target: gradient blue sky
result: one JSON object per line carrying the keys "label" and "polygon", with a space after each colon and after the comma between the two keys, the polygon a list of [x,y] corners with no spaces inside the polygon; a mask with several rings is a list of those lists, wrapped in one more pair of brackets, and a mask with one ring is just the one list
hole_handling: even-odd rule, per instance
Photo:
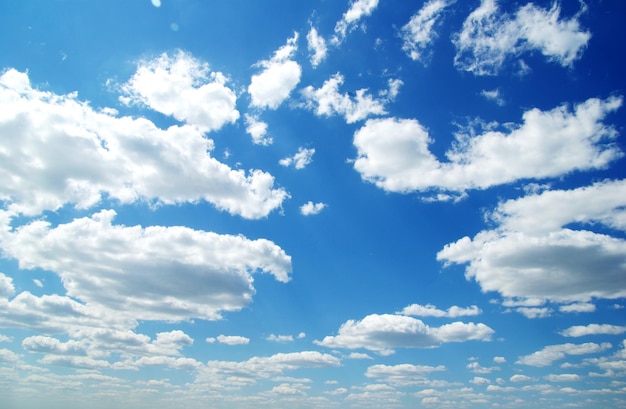
{"label": "gradient blue sky", "polygon": [[626,189],[624,81],[626,4],[618,0],[507,1],[267,0],[0,1],[0,400],[6,408],[291,408],[626,408]]}

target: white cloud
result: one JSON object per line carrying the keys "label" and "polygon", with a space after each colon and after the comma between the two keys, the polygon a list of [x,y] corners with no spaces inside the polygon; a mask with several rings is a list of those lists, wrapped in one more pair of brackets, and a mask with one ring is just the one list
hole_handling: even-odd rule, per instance
{"label": "white cloud", "polygon": [[560,19],[561,9],[556,1],[549,10],[540,8],[531,3],[519,8],[513,17],[499,10],[496,0],[483,0],[480,6],[470,14],[464,23],[461,32],[455,35],[453,41],[457,49],[455,64],[457,68],[471,72],[477,75],[496,75],[510,56],[518,56],[528,51],[539,50],[548,60],[556,62],[565,67],[571,66],[582,54],[591,36],[590,33],[581,29],[577,14],[569,19]]}
{"label": "white cloud", "polygon": [[344,77],[338,73],[325,81],[321,88],[316,89],[312,86],[308,86],[301,91],[306,101],[305,105],[308,109],[312,109],[317,116],[331,116],[336,114],[344,117],[347,123],[352,123],[363,120],[370,116],[386,114],[385,103],[391,101],[397,96],[399,88],[402,84],[402,80],[389,80],[389,89],[381,92],[384,97],[377,99],[367,93],[368,89],[360,89],[353,93],[339,93],[339,87],[344,83]]}
{"label": "white cloud", "polygon": [[550,382],[576,382],[581,380],[582,379],[579,375],[575,374],[550,374],[544,377],[544,378]]}
{"label": "white cloud", "polygon": [[525,375],[517,374],[512,376],[511,375],[510,381],[515,383],[522,382],[527,382],[534,381],[534,378]]}
{"label": "white cloud", "polygon": [[545,307],[540,308],[538,307],[519,307],[514,310],[519,313],[530,319],[543,318],[550,317],[552,313],[552,309]]}
{"label": "white cloud", "polygon": [[[548,191],[500,203],[490,218],[498,224],[497,229],[479,232],[473,239],[466,237],[447,245],[438,253],[437,258],[448,263],[469,263],[466,270],[466,278],[476,280],[484,291],[496,291],[505,297],[545,300],[562,303],[581,302],[586,303],[593,297],[610,299],[624,297],[626,293],[626,240],[586,230],[573,230],[563,227],[577,222],[583,228],[601,225],[626,232],[626,180],[598,182],[592,185],[571,190],[560,190]],[[587,304],[573,304],[578,308]]]}
{"label": "white cloud", "polygon": [[489,379],[482,377],[476,376],[471,380],[469,381],[470,383],[478,385],[486,385],[491,384],[491,381]]}
{"label": "white cloud", "polygon": [[447,317],[454,318],[464,316],[473,316],[481,314],[483,312],[478,307],[474,305],[465,308],[456,306],[452,306],[445,311],[437,308],[433,305],[429,304],[425,305],[413,304],[406,307],[400,312],[403,315],[418,316],[427,317],[425,316],[440,317]]}
{"label": "white cloud", "polygon": [[42,288],[43,288],[43,284],[41,280],[37,279],[33,279],[33,282],[37,287]]}
{"label": "white cloud", "polygon": [[394,353],[393,348],[432,348],[448,342],[463,342],[471,340],[480,340],[485,341],[489,340],[494,331],[484,324],[455,322],[438,327],[431,327],[426,325],[422,321],[408,316],[385,314],[381,315],[373,314],[367,316],[360,321],[350,320],[342,324],[336,336],[327,336],[321,341],[313,341],[318,345],[333,348],[357,349],[362,348],[377,352],[382,355],[388,355]]}
{"label": "white cloud", "polygon": [[567,305],[560,306],[559,309],[560,312],[571,313],[578,312],[576,313],[585,312],[595,312],[596,308],[595,304],[583,302],[578,302],[580,303],[575,303]]}
{"label": "white cloud", "polygon": [[466,368],[470,370],[471,372],[481,374],[486,374],[491,373],[491,372],[500,370],[500,368],[498,367],[485,367],[481,366],[478,362],[474,361],[466,365]]}
{"label": "white cloud", "polygon": [[409,22],[401,28],[401,35],[403,40],[403,44],[402,48],[411,59],[424,62],[425,58],[429,55],[427,49],[437,36],[435,30],[435,26],[441,18],[445,8],[454,3],[457,0],[430,0],[415,14],[411,18]]}
{"label": "white cloud", "polygon": [[257,116],[246,114],[245,113],[244,118],[246,126],[246,132],[252,136],[252,140],[255,145],[270,146],[273,142],[273,138],[267,135],[268,124],[260,120]]}
{"label": "white cloud", "polygon": [[76,93],[63,96],[31,88],[27,74],[8,69],[0,78],[0,127],[3,137],[0,146],[7,158],[0,162],[0,171],[6,176],[0,188],[0,194],[10,212],[35,215],[45,210],[56,210],[69,202],[79,208],[88,208],[100,202],[102,195],[122,203],[145,201],[157,204],[170,204],[205,200],[220,209],[247,218],[260,218],[277,208],[288,195],[283,189],[273,189],[274,179],[270,174],[257,170],[246,172],[233,169],[211,157],[209,153],[213,148],[213,141],[205,137],[197,128],[187,125],[160,129],[144,118],[117,117],[106,110],[96,111],[76,98]]}
{"label": "white cloud", "polygon": [[312,203],[314,202],[310,201],[300,207],[300,211],[302,215],[306,216],[319,214],[323,209],[327,207],[327,205],[326,204],[321,202],[317,203]]}
{"label": "white cloud", "polygon": [[154,7],[159,8],[161,5],[161,0],[151,0],[151,2]]}
{"label": "white cloud", "polygon": [[562,359],[569,355],[577,355],[592,354],[604,351],[612,347],[611,343],[604,343],[600,344],[592,343],[576,344],[566,343],[568,344],[553,345],[547,346],[541,350],[526,356],[520,357],[516,363],[521,364],[538,367],[550,366],[554,361]]}
{"label": "white cloud", "polygon": [[506,361],[505,357],[497,356],[493,358],[493,362],[496,363],[505,363]]}
{"label": "white cloud", "polygon": [[2,240],[3,251],[9,256],[17,259],[21,269],[41,268],[53,271],[61,277],[68,295],[89,304],[100,305],[137,319],[148,320],[181,320],[195,317],[209,319],[220,319],[220,311],[236,311],[247,305],[255,292],[251,274],[258,272],[270,273],[281,282],[288,282],[292,259],[279,247],[265,239],[249,240],[242,236],[229,236],[182,227],[129,227],[111,224],[116,212],[108,210],[52,228],[47,221],[36,221],[20,227]]}
{"label": "white cloud", "polygon": [[308,49],[311,53],[310,60],[311,64],[315,69],[327,56],[328,49],[326,43],[323,37],[319,35],[316,28],[311,27],[309,32],[306,37],[307,39]]}
{"label": "white cloud", "polygon": [[271,334],[265,339],[269,341],[282,343],[289,342],[293,342],[294,340],[293,336],[291,335],[279,335]]}
{"label": "white cloud", "polygon": [[602,123],[605,116],[619,108],[623,102],[621,98],[611,97],[605,100],[591,99],[574,107],[573,112],[564,105],[549,111],[531,109],[523,114],[523,123],[507,133],[491,129],[478,136],[457,135],[457,141],[446,154],[449,161],[441,163],[429,149],[430,137],[427,130],[416,120],[389,118],[368,120],[354,135],[354,144],[358,151],[354,166],[364,179],[387,191],[406,193],[416,191],[436,190],[460,193],[468,189],[483,189],[521,179],[555,177],[577,170],[599,169],[623,155],[618,146],[612,142],[618,135],[613,128]]}
{"label": "white cloud", "polygon": [[499,106],[504,106],[505,102],[501,95],[500,90],[497,88],[493,90],[482,90],[480,94],[488,100],[493,101]]}
{"label": "white cloud", "polygon": [[331,43],[338,46],[345,38],[347,34],[355,28],[359,20],[370,15],[375,10],[378,5],[379,0],[352,0],[350,7],[343,15],[341,19],[337,22],[334,30],[335,34],[331,40]]}
{"label": "white cloud", "polygon": [[623,334],[626,330],[626,326],[622,326],[606,324],[590,324],[583,326],[573,326],[566,329],[560,332],[561,335],[568,337],[578,337],[590,335],[616,335]]}
{"label": "white cloud", "polygon": [[315,152],[315,148],[306,148],[300,147],[297,153],[290,157],[286,157],[280,160],[279,164],[286,167],[293,165],[297,169],[302,169],[312,162],[312,158]]}
{"label": "white cloud", "polygon": [[434,372],[441,372],[446,370],[445,366],[441,365],[435,367],[424,365],[402,364],[389,366],[380,364],[368,367],[365,376],[369,378],[376,378],[378,381],[397,386],[408,386],[423,383],[427,376]]}
{"label": "white cloud", "polygon": [[250,340],[249,338],[241,336],[232,336],[220,335],[215,338],[207,338],[207,342],[213,343],[216,341],[223,344],[232,345],[245,345],[249,344]]}
{"label": "white cloud", "polygon": [[15,288],[13,284],[13,279],[10,277],[0,272],[0,297],[5,299],[11,297],[15,292]]}
{"label": "white cloud", "polygon": [[120,88],[128,96],[120,97],[121,102],[143,104],[154,110],[173,117],[197,128],[203,132],[218,130],[227,123],[234,123],[239,117],[239,113],[236,109],[236,94],[226,86],[227,81],[225,76],[219,72],[210,72],[209,65],[182,51],[178,51],[172,56],[164,54],[152,60],[140,61],[135,74]]}
{"label": "white cloud", "polygon": [[349,359],[374,359],[369,355],[364,353],[352,352],[346,357]]}
{"label": "white cloud", "polygon": [[298,33],[296,32],[293,37],[289,38],[284,46],[275,51],[273,57],[269,60],[260,61],[255,65],[263,68],[262,72],[252,76],[248,91],[252,99],[251,104],[253,107],[274,109],[278,108],[284,100],[288,98],[291,92],[297,85],[300,81],[301,75],[301,68],[299,64],[291,59],[297,50]]}

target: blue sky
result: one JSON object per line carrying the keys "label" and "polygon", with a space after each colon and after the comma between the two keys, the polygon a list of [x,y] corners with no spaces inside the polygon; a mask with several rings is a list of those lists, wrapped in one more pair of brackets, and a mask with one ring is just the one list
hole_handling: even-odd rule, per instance
{"label": "blue sky", "polygon": [[175,408],[515,408],[626,407],[626,212],[623,25],[626,7],[621,1],[417,1],[149,0],[96,2],[68,1],[0,1],[0,400],[11,408]]}

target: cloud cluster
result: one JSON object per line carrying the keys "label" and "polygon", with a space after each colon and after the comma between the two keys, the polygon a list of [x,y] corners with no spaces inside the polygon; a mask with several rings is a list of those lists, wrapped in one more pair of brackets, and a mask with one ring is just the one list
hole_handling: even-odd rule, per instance
{"label": "cloud cluster", "polygon": [[371,314],[359,321],[350,320],[342,324],[336,336],[326,336],[322,341],[314,341],[318,345],[333,348],[358,349],[362,348],[377,352],[382,355],[388,355],[394,353],[394,348],[432,348],[448,342],[463,342],[471,340],[478,340],[485,341],[490,340],[494,331],[485,324],[455,322],[437,327],[432,327],[425,324],[420,320],[408,316],[387,314]]}
{"label": "cloud cluster", "polygon": [[589,32],[582,29],[578,20],[580,13],[569,19],[561,19],[559,3],[555,2],[551,8],[546,10],[530,3],[518,9],[513,16],[500,11],[496,0],[482,0],[481,5],[469,15],[463,24],[463,28],[453,39],[456,49],[455,64],[457,68],[479,75],[496,75],[510,56],[518,56],[528,51],[538,50],[551,61],[555,61],[563,66],[571,66],[582,54],[591,36]]}
{"label": "cloud cluster", "polygon": [[355,0],[351,2],[350,8],[343,14],[341,19],[337,22],[334,30],[335,34],[331,40],[332,45],[337,45],[341,44],[349,32],[355,28],[357,23],[363,18],[369,16],[378,7],[379,0]]}
{"label": "cloud cluster", "polygon": [[281,166],[288,167],[293,165],[294,168],[299,170],[304,168],[312,162],[312,158],[315,153],[315,148],[306,148],[300,147],[297,152],[292,156],[286,157],[280,160],[279,163]]}
{"label": "cloud cluster", "polygon": [[481,314],[482,311],[476,305],[464,308],[463,307],[453,306],[444,311],[431,304],[423,305],[417,304],[413,304],[404,308],[401,312],[402,315],[417,316],[428,317],[426,316],[437,317],[445,317],[454,318],[464,316],[472,316]]}
{"label": "cloud cluster", "polygon": [[551,345],[533,353],[519,358],[516,363],[532,366],[542,367],[551,365],[553,362],[564,358],[568,355],[581,355],[592,354],[604,351],[612,347],[611,343],[604,343],[600,344],[592,343],[576,344],[566,343],[568,344]]}
{"label": "cloud cluster", "polygon": [[17,259],[21,269],[41,268],[56,272],[62,279],[67,295],[91,305],[103,306],[120,314],[142,320],[183,320],[192,318],[219,319],[221,311],[238,311],[249,303],[254,293],[252,274],[256,272],[270,273],[281,282],[288,282],[292,259],[279,247],[266,239],[249,240],[241,236],[229,236],[182,227],[149,227],[113,225],[114,211],[109,210],[54,227],[45,221],[34,221],[2,237],[1,244],[6,255]]}
{"label": "cloud cluster", "polygon": [[[498,291],[503,297],[533,300],[549,300],[560,303],[586,302],[593,298],[618,298],[626,296],[626,241],[621,237],[590,231],[594,224],[626,232],[626,180],[599,182],[589,186],[568,190],[553,190],[502,202],[489,217],[498,224],[495,229],[482,231],[473,238],[466,237],[447,245],[437,254],[437,258],[448,263],[468,264],[466,271],[466,278],[476,280],[484,291]],[[582,226],[578,229],[567,228],[573,224]]]}
{"label": "cloud cluster", "polygon": [[264,69],[261,72],[252,76],[248,91],[251,97],[251,106],[262,109],[277,109],[281,104],[290,94],[300,81],[302,70],[299,64],[292,59],[297,50],[298,34],[296,31],[293,37],[289,38],[285,45],[276,50],[271,59],[260,61],[255,65]]}
{"label": "cloud cluster", "polygon": [[[120,117],[111,109],[98,111],[78,100],[76,94],[58,95],[32,88],[27,74],[10,69],[0,76],[0,132],[3,136],[1,145],[6,159],[0,162],[0,168],[4,181],[0,189],[0,197],[6,204],[8,210],[16,214],[35,215],[45,210],[55,210],[69,203],[79,208],[88,208],[100,202],[103,194],[122,203],[150,201],[156,204],[170,204],[205,200],[220,209],[247,218],[261,218],[281,205],[288,194],[284,189],[274,189],[274,176],[259,170],[244,171],[232,169],[210,156],[214,144],[194,125],[172,126],[163,130],[145,118]],[[211,83],[208,88],[217,87],[220,93],[228,94],[221,84]],[[177,72],[189,66],[184,64],[176,68]],[[204,95],[211,92],[199,91]],[[185,77],[178,72],[177,77]]]}
{"label": "cloud cluster", "polygon": [[314,204],[311,200],[300,207],[300,211],[302,215],[306,216],[319,214],[322,210],[326,208],[327,206],[326,204],[321,202],[315,203]]}
{"label": "cloud cluster", "polygon": [[492,128],[479,135],[457,135],[456,142],[446,154],[448,161],[440,162],[428,148],[431,141],[429,133],[417,120],[392,118],[370,119],[354,134],[354,144],[358,152],[354,167],[364,179],[387,191],[404,193],[433,190],[461,193],[469,189],[482,189],[522,179],[556,177],[575,171],[603,168],[623,154],[614,142],[617,134],[613,128],[602,123],[606,116],[620,108],[623,98],[611,97],[604,100],[594,98],[577,105],[571,110],[565,105],[546,111],[532,109],[523,113],[523,123],[507,131],[498,131]]}

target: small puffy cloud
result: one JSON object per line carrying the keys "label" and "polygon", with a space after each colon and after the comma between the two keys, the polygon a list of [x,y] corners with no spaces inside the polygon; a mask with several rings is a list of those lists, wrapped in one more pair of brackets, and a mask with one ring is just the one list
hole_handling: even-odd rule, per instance
{"label": "small puffy cloud", "polygon": [[7,299],[12,296],[13,296],[15,292],[15,288],[13,284],[13,279],[0,272],[0,297]]}
{"label": "small puffy cloud", "polygon": [[22,347],[25,351],[51,354],[70,355],[74,355],[83,356],[87,355],[87,346],[85,342],[70,340],[66,342],[62,342],[55,338],[44,336],[33,336],[25,338],[22,342]]}
{"label": "small puffy cloud", "polygon": [[418,191],[436,191],[460,194],[469,189],[482,189],[522,179],[556,177],[578,170],[600,169],[624,154],[614,142],[617,135],[615,130],[602,122],[607,115],[617,110],[622,104],[622,98],[611,97],[604,100],[590,99],[571,110],[564,105],[548,111],[532,109],[523,113],[523,123],[499,132],[489,128],[481,135],[466,135],[458,134],[456,142],[446,154],[448,161],[440,162],[428,148],[431,141],[429,133],[417,120],[392,118],[370,119],[354,134],[354,144],[358,153],[353,165],[363,179],[389,192],[408,193]]}
{"label": "small puffy cloud", "polygon": [[212,343],[217,342],[228,345],[245,345],[249,344],[250,340],[249,338],[241,336],[232,336],[220,335],[215,338],[207,338],[207,342]]}
{"label": "small puffy cloud", "polygon": [[440,20],[446,8],[457,0],[430,0],[415,14],[411,18],[409,22],[401,28],[401,35],[403,42],[402,48],[412,60],[420,61],[424,62],[429,54],[427,49],[436,38],[437,34],[435,30],[435,26]]}
{"label": "small puffy cloud", "polygon": [[126,95],[120,98],[121,102],[142,104],[158,112],[172,116],[178,120],[193,126],[204,132],[217,130],[227,123],[234,123],[239,117],[239,112],[235,109],[236,103],[236,96],[233,90],[226,86],[227,81],[225,76],[219,72],[211,72],[207,64],[182,51],[178,51],[172,57],[165,53],[154,59],[139,62],[136,73],[121,88]]}
{"label": "small puffy cloud", "polygon": [[496,363],[505,363],[506,361],[505,357],[497,356],[493,358],[493,362]]}
{"label": "small puffy cloud", "polygon": [[284,159],[279,160],[279,164],[285,167],[293,166],[297,169],[302,169],[312,162],[312,158],[315,152],[315,148],[306,148],[300,147],[297,153],[292,156],[283,158]]}
{"label": "small puffy cloud", "polygon": [[319,214],[327,205],[326,204],[321,202],[317,203],[312,203],[314,202],[310,201],[300,207],[300,211],[302,215],[306,216]]}
{"label": "small puffy cloud", "polygon": [[[626,241],[622,238],[585,230],[572,230],[564,227],[576,222],[584,229],[599,225],[626,232],[626,180],[608,180],[571,190],[553,190],[506,201],[499,204],[489,217],[499,225],[495,229],[480,232],[472,239],[466,237],[447,245],[438,253],[437,258],[448,263],[468,263],[465,277],[475,279],[484,291],[498,291],[503,297],[537,300],[547,300],[567,304],[565,310],[589,309],[588,300],[595,298],[613,299],[626,296]],[[543,315],[548,312],[541,308],[528,306],[518,312]]]}
{"label": "small puffy cloud", "polygon": [[369,355],[364,353],[352,352],[346,357],[349,359],[374,359]]}
{"label": "small puffy cloud", "polygon": [[530,319],[545,318],[551,316],[552,312],[552,309],[545,307],[519,307],[514,310],[521,314]]}
{"label": "small puffy cloud", "polygon": [[278,49],[270,60],[264,60],[257,63],[256,66],[264,68],[262,72],[252,76],[248,91],[252,99],[251,106],[263,109],[267,108],[272,109],[278,108],[284,100],[288,98],[290,94],[300,81],[302,71],[300,65],[292,59],[297,50],[298,33],[296,32],[293,37],[289,38],[286,44]]}
{"label": "small puffy cloud", "polygon": [[573,326],[566,329],[560,332],[561,335],[568,337],[578,337],[592,335],[616,335],[623,334],[626,330],[626,326],[622,326],[606,324],[590,324],[583,326]]}
{"label": "small puffy cloud", "polygon": [[487,385],[491,384],[491,381],[489,379],[482,377],[476,376],[471,380],[469,382],[476,385]]}
{"label": "small puffy cloud", "polygon": [[310,58],[311,65],[315,68],[326,58],[328,50],[326,43],[323,37],[319,35],[317,29],[311,26],[306,38],[309,52],[311,53]]}
{"label": "small puffy cloud", "polygon": [[484,367],[480,365],[477,361],[473,361],[466,365],[466,368],[470,370],[471,372],[481,374],[486,374],[491,373],[491,372],[500,370],[500,368],[498,367]]}
{"label": "small puffy cloud", "polygon": [[37,279],[33,279],[33,282],[37,287],[42,288],[43,286],[43,284],[41,280]]}
{"label": "small puffy cloud", "polygon": [[397,96],[399,88],[402,84],[402,80],[390,80],[388,90],[381,91],[382,97],[378,99],[369,94],[367,89],[360,89],[353,93],[339,93],[339,87],[344,83],[344,77],[338,73],[325,81],[321,88],[316,89],[312,86],[308,86],[302,90],[302,94],[306,101],[305,107],[314,111],[317,116],[325,116],[340,115],[344,117],[347,123],[352,123],[363,120],[370,116],[376,116],[386,114],[385,104],[393,99]]}
{"label": "small puffy cloud", "polygon": [[510,381],[511,382],[517,383],[522,382],[527,382],[534,381],[534,378],[524,375],[520,374],[516,374],[516,375],[511,376]]}
{"label": "small puffy cloud", "polygon": [[521,364],[538,367],[550,366],[554,361],[562,359],[569,355],[577,355],[592,354],[604,351],[612,347],[611,343],[604,343],[600,344],[592,343],[576,344],[566,343],[568,344],[551,345],[546,347],[541,350],[519,358],[516,363]]}
{"label": "small puffy cloud", "polygon": [[161,7],[161,0],[151,0],[152,5],[157,8]]}
{"label": "small puffy cloud", "polygon": [[441,372],[446,370],[445,366],[441,365],[435,367],[424,365],[400,364],[391,366],[385,365],[376,365],[368,367],[365,376],[369,378],[374,378],[378,381],[397,386],[408,386],[423,383],[428,375],[434,372]]}
{"label": "small puffy cloud", "polygon": [[478,307],[474,305],[465,308],[456,306],[452,306],[445,311],[437,308],[433,305],[429,304],[425,305],[413,304],[404,308],[399,314],[405,315],[427,317],[425,316],[440,317],[445,317],[454,318],[464,316],[473,316],[481,314],[483,312]]}
{"label": "small puffy cloud", "polygon": [[590,303],[586,302],[580,302],[578,303],[574,303],[567,305],[560,306],[559,309],[560,312],[570,313],[591,312],[595,312],[596,308],[595,304]]}
{"label": "small puffy cloud", "polygon": [[582,379],[580,375],[574,374],[550,374],[546,376],[543,378],[547,380],[550,382],[576,382],[581,380]]}
{"label": "small puffy cloud", "polygon": [[491,90],[483,90],[481,91],[481,95],[488,100],[495,102],[498,106],[504,106],[505,102],[501,95],[500,90],[496,88],[497,89]]}
{"label": "small puffy cloud", "polygon": [[353,0],[350,5],[350,7],[343,15],[341,19],[337,22],[334,30],[335,34],[331,40],[332,45],[339,45],[345,38],[347,34],[355,28],[359,20],[372,14],[373,11],[377,8],[379,0]]}
{"label": "small puffy cloud", "polygon": [[269,341],[281,343],[291,342],[295,341],[292,335],[279,335],[271,334],[265,339]]}
{"label": "small puffy cloud", "polygon": [[6,130],[0,145],[7,158],[0,162],[0,170],[6,177],[0,188],[0,194],[10,212],[32,216],[47,210],[53,211],[67,204],[72,204],[79,208],[89,208],[99,203],[104,195],[123,204],[144,201],[160,204],[171,204],[204,200],[222,210],[248,218],[261,218],[280,206],[288,194],[282,189],[274,189],[274,176],[259,170],[244,171],[234,170],[209,155],[215,145],[195,125],[172,126],[164,131],[145,118],[120,117],[107,110],[96,111],[86,103],[77,100],[76,94],[62,95],[32,89],[27,74],[10,69],[0,76],[0,127]]}
{"label": "small puffy cloud", "polygon": [[268,136],[267,137],[267,132],[268,124],[260,120],[259,120],[258,116],[250,115],[245,113],[244,118],[246,126],[246,132],[251,135],[253,143],[257,145],[267,146],[273,144],[273,138]]}
{"label": "small puffy cloud", "polygon": [[0,241],[5,254],[18,260],[21,269],[41,268],[55,272],[61,277],[68,295],[86,303],[103,306],[138,319],[180,320],[192,318],[219,319],[221,311],[236,311],[247,305],[255,292],[251,274],[264,271],[283,283],[290,280],[291,258],[273,243],[265,239],[249,240],[242,236],[223,235],[176,226],[170,227],[153,226],[149,227],[113,225],[114,211],[104,210],[91,216],[53,227],[48,222],[39,220],[20,227]]}
{"label": "small puffy cloud", "polygon": [[438,327],[431,327],[426,325],[422,321],[408,316],[385,314],[381,315],[373,314],[367,316],[360,321],[350,320],[342,324],[336,336],[327,336],[321,341],[313,341],[318,345],[333,348],[357,349],[362,348],[377,352],[382,355],[388,355],[394,353],[394,348],[432,348],[448,342],[463,342],[471,340],[489,341],[494,331],[484,324],[455,322]]}
{"label": "small puffy cloud", "polygon": [[462,30],[454,36],[453,41],[457,49],[455,64],[457,68],[479,75],[496,75],[509,57],[516,57],[526,52],[538,50],[549,60],[566,67],[571,66],[576,59],[580,58],[591,36],[589,32],[582,29],[578,20],[580,13],[569,19],[562,19],[560,7],[556,1],[550,9],[540,8],[531,3],[519,8],[513,16],[500,11],[496,0],[483,0],[479,7],[469,15],[463,24]]}

